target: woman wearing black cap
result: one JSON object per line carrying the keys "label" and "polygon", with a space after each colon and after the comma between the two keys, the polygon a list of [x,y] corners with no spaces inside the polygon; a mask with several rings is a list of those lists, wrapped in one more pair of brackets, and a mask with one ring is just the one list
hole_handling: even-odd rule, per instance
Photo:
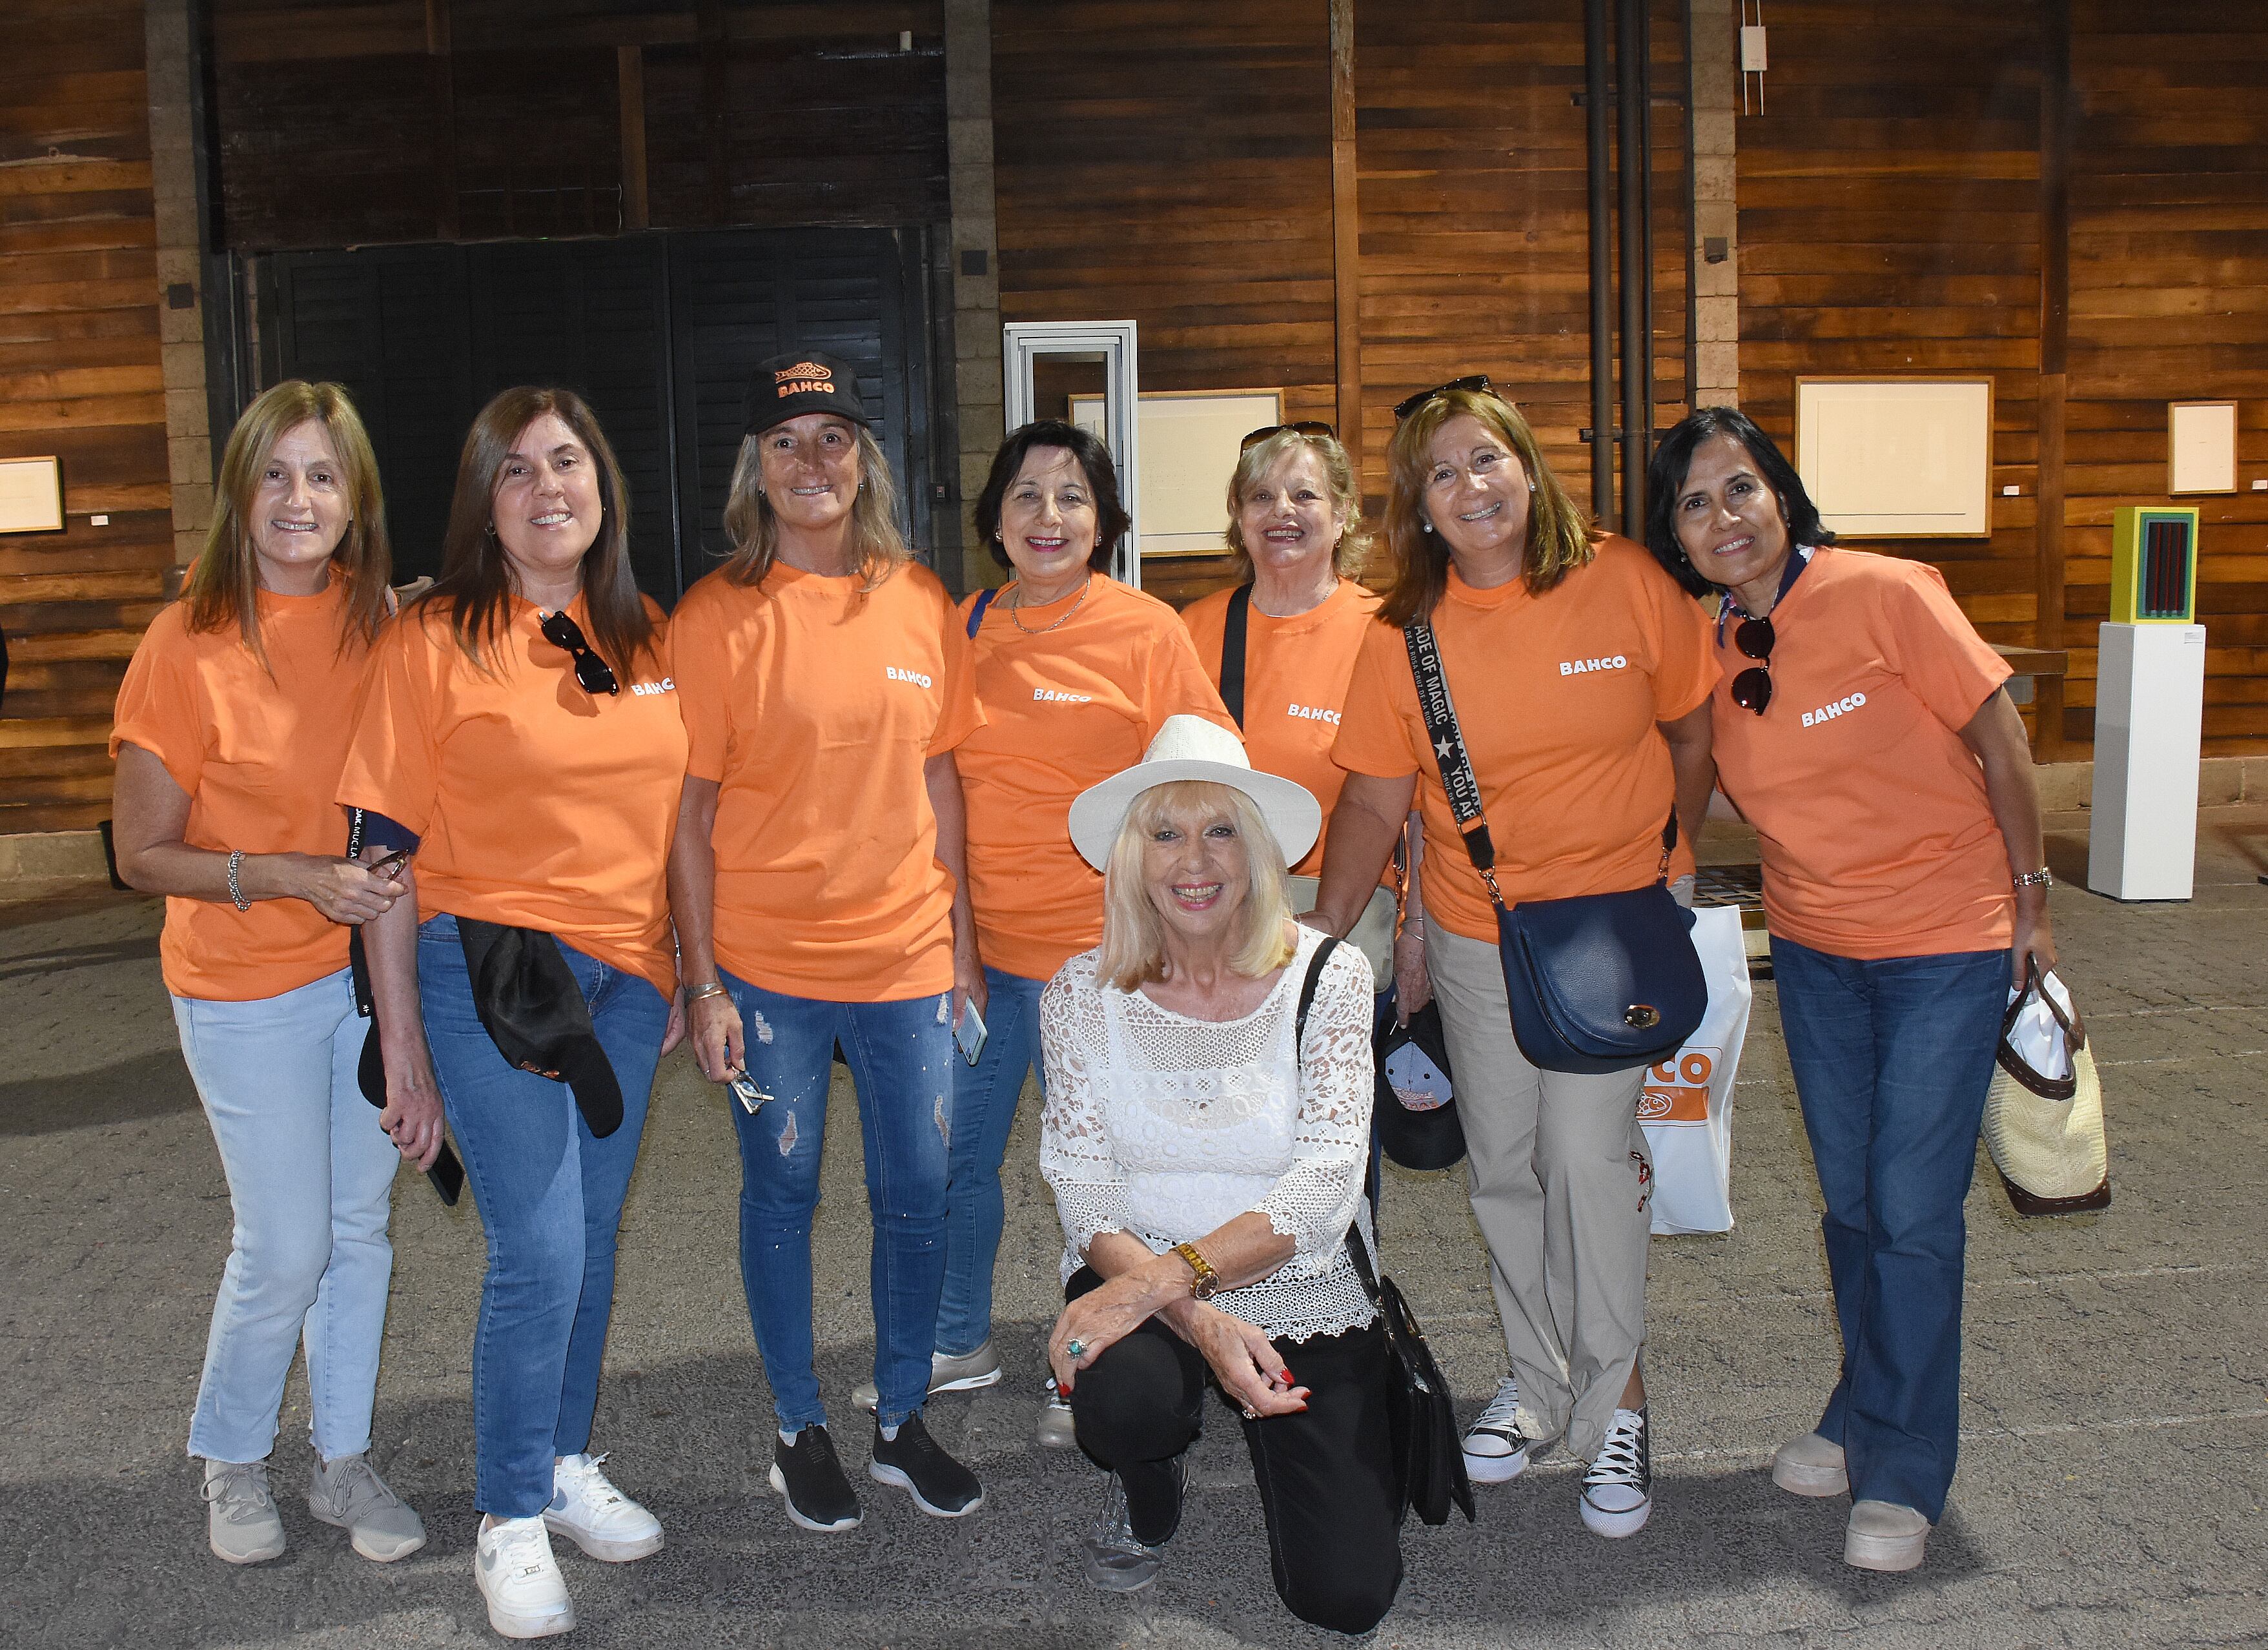
{"label": "woman wearing black cap", "polygon": [[943,1273],[955,1025],[971,998],[981,1011],[983,988],[965,887],[962,794],[953,751],[979,723],[966,635],[946,589],[909,552],[895,524],[895,487],[849,365],[824,353],[798,350],[763,364],[750,387],[745,436],[724,517],[735,552],[684,596],[668,637],[691,749],[669,874],[696,1058],[711,1080],[739,1079],[731,1109],[742,1153],[741,1263],[751,1319],[778,1414],[772,1483],[799,1527],[822,1531],[852,1528],[862,1514],[831,1446],[814,1362],[810,1244],[833,1050],[839,1043],[857,1085],[873,1234],[876,1424],[870,1476],[907,1489],[925,1514],[958,1517],[981,1504],[978,1480],[931,1439],[922,1423]]}

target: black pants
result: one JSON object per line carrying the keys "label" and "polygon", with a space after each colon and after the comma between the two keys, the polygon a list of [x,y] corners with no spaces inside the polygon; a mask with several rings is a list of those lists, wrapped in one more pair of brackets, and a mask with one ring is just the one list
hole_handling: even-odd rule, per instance
{"label": "black pants", "polygon": [[[1312,1390],[1306,1412],[1242,1422],[1267,1526],[1274,1585],[1289,1610],[1306,1622],[1351,1635],[1368,1632],[1392,1605],[1403,1573],[1398,1538],[1401,1511],[1390,1447],[1391,1355],[1382,1331],[1374,1324],[1333,1337],[1272,1343],[1299,1383]],[[1200,1353],[1154,1318],[1103,1352],[1079,1377],[1071,1398],[1078,1442],[1091,1457],[1122,1477],[1136,1538],[1155,1544],[1169,1537],[1179,1522],[1179,1499],[1171,1462],[1199,1436],[1209,1368]],[[1067,1285],[1067,1300],[1101,1286],[1099,1275],[1082,1267]]]}

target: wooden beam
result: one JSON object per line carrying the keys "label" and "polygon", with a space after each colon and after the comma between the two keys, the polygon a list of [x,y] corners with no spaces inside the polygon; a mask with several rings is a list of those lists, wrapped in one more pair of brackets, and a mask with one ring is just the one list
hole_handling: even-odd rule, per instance
{"label": "wooden beam", "polygon": [[[2064,648],[2066,412],[2069,329],[2072,127],[2069,0],[2044,0],[2042,8],[2039,247],[2040,296],[2037,401],[2038,472],[2034,645],[2058,652]],[[2035,754],[2043,762],[2062,759],[2065,741],[2065,681],[2058,675],[2035,677]]]}
{"label": "wooden beam", "polygon": [[433,111],[436,239],[446,241],[455,240],[460,233],[450,0],[424,0],[429,93]]}
{"label": "wooden beam", "polygon": [[620,133],[622,228],[639,231],[649,227],[646,138],[643,47],[624,44],[616,48]]}
{"label": "wooden beam", "polygon": [[1351,460],[1359,489],[1364,460],[1360,310],[1360,272],[1353,0],[1330,0],[1329,17],[1334,326],[1336,386],[1336,429]]}
{"label": "wooden beam", "polygon": [[712,225],[722,226],[732,221],[732,195],[727,128],[730,98],[730,64],[725,14],[719,0],[704,0],[698,9],[697,30],[703,75],[701,108],[706,163],[710,218]]}

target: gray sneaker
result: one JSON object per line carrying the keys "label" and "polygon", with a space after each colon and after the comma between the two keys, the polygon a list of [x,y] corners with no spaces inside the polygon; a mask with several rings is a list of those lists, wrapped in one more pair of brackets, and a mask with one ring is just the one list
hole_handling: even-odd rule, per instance
{"label": "gray sneaker", "polygon": [[1068,1400],[1060,1394],[1051,1372],[1044,1378],[1045,1402],[1037,1420],[1035,1431],[1037,1442],[1044,1448],[1068,1449],[1075,1447],[1077,1442],[1074,1416]]}
{"label": "gray sneaker", "polygon": [[[955,1356],[934,1352],[927,1393],[932,1396],[941,1393],[979,1389],[997,1383],[1002,1377],[1002,1370],[993,1342],[989,1338],[970,1353]],[[877,1411],[879,1399],[876,1385],[869,1381],[853,1388],[852,1401],[855,1407],[872,1415]]]}
{"label": "gray sneaker", "polygon": [[1119,1477],[1115,1472],[1108,1477],[1106,1506],[1085,1543],[1084,1572],[1088,1581],[1101,1590],[1133,1593],[1152,1584],[1162,1570],[1164,1559],[1160,1549],[1139,1542],[1131,1530],[1126,1495]]}
{"label": "gray sneaker", "polygon": [[209,1508],[209,1541],[214,1555],[231,1564],[247,1565],[276,1558],[285,1551],[284,1531],[267,1481],[265,1462],[232,1463],[207,1460],[202,1495]]}
{"label": "gray sneaker", "polygon": [[318,1460],[312,1476],[308,1497],[309,1511],[318,1521],[348,1530],[354,1551],[366,1558],[383,1563],[403,1558],[423,1547],[427,1536],[418,1514],[398,1497],[371,1466],[365,1455],[358,1454],[327,1462]]}

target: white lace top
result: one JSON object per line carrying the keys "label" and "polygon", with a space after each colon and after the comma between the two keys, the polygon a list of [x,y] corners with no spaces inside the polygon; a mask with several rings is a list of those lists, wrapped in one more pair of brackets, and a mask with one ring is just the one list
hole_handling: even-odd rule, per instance
{"label": "white lace top", "polygon": [[1200,1239],[1244,1212],[1263,1212],[1296,1249],[1271,1276],[1217,1294],[1212,1304],[1281,1339],[1336,1334],[1370,1322],[1375,1313],[1344,1249],[1350,1221],[1370,1230],[1363,1190],[1373,1109],[1372,975],[1359,951],[1343,944],[1325,963],[1300,1052],[1292,1046],[1298,997],[1321,933],[1301,927],[1295,956],[1256,1011],[1232,1022],[1197,1020],[1097,981],[1095,952],[1071,958],[1045,989],[1040,1015],[1047,1090],[1040,1157],[1067,1238],[1062,1275],[1067,1283],[1096,1234],[1123,1229],[1161,1254],[1177,1242]]}

